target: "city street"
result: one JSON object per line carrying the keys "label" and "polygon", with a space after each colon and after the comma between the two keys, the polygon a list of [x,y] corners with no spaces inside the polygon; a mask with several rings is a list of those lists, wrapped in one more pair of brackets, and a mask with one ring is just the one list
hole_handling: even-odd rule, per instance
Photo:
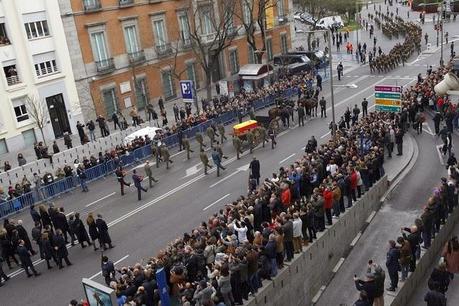
{"label": "city street", "polygon": [[[223,151],[228,157],[223,164],[226,168],[218,178],[214,167],[204,176],[196,142],[192,140],[192,159],[187,160],[184,152],[174,151],[171,158],[174,162],[168,171],[162,163],[159,168],[153,167],[154,176],[160,181],[142,195],[143,199],[137,202],[137,191],[134,187],[128,188],[126,196],[122,196],[114,174],[89,185],[89,193],[82,193],[79,188],[54,200],[54,206],[64,207],[66,214],[80,212],[83,221],[89,212],[101,214],[107,223],[115,248],[104,252],[119,267],[131,265],[145,260],[167,246],[168,242],[189,231],[223,207],[247,192],[248,180],[248,166],[254,155],[260,161],[262,178],[268,177],[281,166],[288,166],[303,153],[307,141],[313,134],[319,142],[326,142],[330,136],[329,127],[332,114],[331,110],[329,81],[325,81],[323,95],[327,101],[327,118],[312,118],[302,127],[292,126],[278,135],[276,148],[272,150],[269,142],[264,149],[260,144],[251,155],[247,149],[238,161],[229,136],[223,147]],[[368,258],[384,265],[388,240],[396,238],[400,233],[399,227],[409,226],[420,213],[432,189],[446,173],[444,160],[440,159],[436,151],[441,140],[432,134],[433,124],[429,115],[422,135],[413,135],[419,153],[412,169],[401,181],[374,218],[320,298],[317,305],[352,305],[359,296],[352,279],[354,274],[364,275]],[[89,278],[101,283],[105,282],[100,272],[100,251],[93,251],[91,247],[83,249],[77,245],[69,249],[69,258],[74,265],[60,269],[47,270],[43,261],[34,255],[36,269],[43,274],[37,278],[27,278],[22,269],[4,267],[5,271],[12,279],[3,287],[1,300],[4,305],[66,305],[71,298],[84,298],[80,279]],[[333,54],[335,67],[338,61],[344,61],[344,78],[339,82],[334,75],[334,88],[336,120],[340,118],[347,107],[361,106],[361,102],[365,97],[369,102],[369,111],[374,111],[374,86],[379,85],[400,85],[406,88],[415,83],[419,73],[425,74],[427,66],[438,66],[440,50],[434,46],[432,52],[411,57],[405,67],[400,67],[386,74],[371,74],[368,65],[360,65],[342,50],[343,54]],[[459,41],[459,23],[447,23],[444,30],[450,33],[450,41]],[[374,30],[385,52],[401,40],[384,39],[380,30]],[[12,216],[16,220],[22,220],[29,234],[32,227],[32,220],[28,211]],[[432,38],[435,34],[432,23],[427,22],[423,27]],[[370,42],[367,33],[361,30],[360,40]],[[449,46],[445,45],[444,57],[449,60]],[[143,176],[143,163],[136,167]],[[132,168],[125,180],[131,182]],[[297,43],[302,44],[301,34],[297,34]],[[454,135],[453,144],[459,140],[458,136]],[[230,133],[232,126],[227,126],[226,131]],[[407,14],[404,7],[399,14]],[[412,14],[412,21],[418,15]],[[350,38],[354,42],[354,32]],[[418,295],[412,299],[419,300]]]}

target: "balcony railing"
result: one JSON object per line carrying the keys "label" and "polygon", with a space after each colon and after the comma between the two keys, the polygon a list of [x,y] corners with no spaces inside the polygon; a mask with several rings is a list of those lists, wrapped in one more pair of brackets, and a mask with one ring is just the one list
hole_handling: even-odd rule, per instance
{"label": "balcony railing", "polygon": [[128,7],[133,5],[134,4],[134,0],[119,0],[119,7]]}
{"label": "balcony railing", "polygon": [[146,58],[145,55],[144,50],[139,50],[139,51],[128,53],[129,61],[132,64],[137,64],[145,62]]}
{"label": "balcony railing", "polygon": [[6,77],[8,86],[11,86],[17,84],[21,82],[19,77],[16,75],[12,76]]}
{"label": "balcony railing", "polygon": [[87,12],[91,12],[100,10],[102,8],[100,0],[83,0],[84,11]]}
{"label": "balcony railing", "polygon": [[114,59],[112,58],[108,58],[110,59],[106,59],[98,61],[95,62],[97,71],[100,74],[106,74],[112,72],[114,69],[115,71]]}
{"label": "balcony railing", "polygon": [[156,52],[158,56],[163,56],[168,55],[171,51],[171,47],[170,43],[166,43],[161,45],[156,45],[155,48]]}

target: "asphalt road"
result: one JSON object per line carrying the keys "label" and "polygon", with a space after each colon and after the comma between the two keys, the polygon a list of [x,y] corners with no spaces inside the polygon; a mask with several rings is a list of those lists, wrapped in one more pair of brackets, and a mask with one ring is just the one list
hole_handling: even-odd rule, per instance
{"label": "asphalt road", "polygon": [[[89,185],[90,192],[86,194],[77,190],[63,196],[55,201],[55,205],[65,207],[66,213],[81,212],[83,219],[89,211],[102,214],[109,225],[112,238],[116,247],[106,253],[118,266],[131,265],[155,254],[170,241],[190,230],[224,205],[246,192],[248,175],[247,166],[251,159],[247,151],[240,160],[236,160],[231,142],[227,141],[222,149],[230,157],[225,162],[227,168],[218,179],[213,169],[204,177],[195,144],[193,158],[186,162],[184,153],[180,153],[172,157],[174,163],[169,171],[162,165],[155,173],[160,182],[143,195],[144,199],[138,203],[136,192],[132,187],[124,198],[120,196],[119,187],[113,175]],[[57,268],[48,272],[42,262],[37,261],[37,269],[42,272],[42,277],[29,279],[19,270],[10,271],[12,278],[2,290],[2,302],[8,305],[63,305],[73,298],[83,297],[81,278],[86,277],[102,282],[100,275],[100,253],[89,248],[83,249],[77,246],[70,249],[70,260],[75,264],[58,272]],[[419,72],[425,72],[425,64],[437,62],[439,58],[432,56],[421,56],[418,61],[385,75],[370,75],[368,66],[361,66],[350,61],[345,69],[345,78],[340,82],[335,82],[335,99],[337,120],[347,106],[359,105],[365,96],[373,107],[373,87],[378,84],[393,85],[408,85],[412,83]],[[282,165],[287,165],[300,155],[307,140],[314,134],[319,141],[327,140],[331,112],[328,108],[328,119],[314,119],[308,122],[305,127],[293,127],[279,135],[277,149],[271,150],[269,143],[266,148],[257,147],[253,155],[260,159],[262,176],[267,177]],[[440,168],[432,161],[432,169],[425,169],[423,158],[438,159],[431,151],[434,140],[431,135],[425,134],[420,139],[420,147],[425,146],[427,151],[420,154],[421,166],[417,164],[419,175],[413,176],[417,183],[406,180],[419,202],[426,199],[429,189],[424,187],[426,194],[414,192],[421,181],[427,186],[432,186],[440,176]],[[409,220],[417,204],[408,195],[399,202],[395,211]],[[27,211],[13,217],[23,220],[29,231],[31,227],[31,219]],[[335,295],[343,296],[347,289],[337,286],[335,290],[326,293],[331,296]],[[323,94],[328,102],[330,95],[327,81],[324,85]],[[364,251],[372,252],[373,247],[368,244],[361,247]],[[358,88],[349,88],[346,84],[355,84]],[[388,202],[387,207],[395,206]],[[381,38],[381,32],[376,33]],[[385,224],[379,224],[383,229]]]}

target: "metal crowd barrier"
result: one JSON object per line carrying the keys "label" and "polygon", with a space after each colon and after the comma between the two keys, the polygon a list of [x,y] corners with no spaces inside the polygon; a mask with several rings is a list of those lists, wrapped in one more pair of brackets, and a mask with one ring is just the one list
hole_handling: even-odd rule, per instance
{"label": "metal crowd barrier", "polygon": [[[0,218],[4,218],[19,212],[35,203],[51,199],[62,194],[70,191],[79,186],[79,179],[75,174],[74,176],[62,178],[40,188],[40,190],[34,190],[30,192],[9,200],[0,200]],[[87,182],[93,181],[106,176],[114,172],[120,163],[125,167],[139,162],[152,154],[152,149],[150,145],[147,145],[121,156],[119,160],[110,160],[102,164],[97,165],[86,170]],[[213,118],[190,128],[183,132],[191,139],[199,132],[204,133],[210,125],[221,123],[225,125],[238,120],[237,111],[228,111],[216,118]],[[252,102],[253,108],[257,111],[266,107],[273,105],[277,96],[269,96]],[[175,134],[165,138],[163,141],[169,148],[178,145],[178,136]],[[297,88],[289,88],[279,95],[285,98],[289,98],[297,93]]]}

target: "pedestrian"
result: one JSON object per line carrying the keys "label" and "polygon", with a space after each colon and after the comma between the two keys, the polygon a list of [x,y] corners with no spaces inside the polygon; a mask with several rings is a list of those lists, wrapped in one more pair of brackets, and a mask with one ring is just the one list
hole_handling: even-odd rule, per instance
{"label": "pedestrian", "polygon": [[[108,128],[106,124],[106,119],[101,115],[100,114],[96,120],[98,123],[101,133],[102,137],[105,137],[109,135],[110,134]],[[118,124],[119,126],[119,123]],[[121,127],[120,128],[121,130]]]}
{"label": "pedestrian", "polygon": [[94,251],[96,251],[99,249],[96,245],[96,241],[99,241],[100,246],[102,249],[102,243],[101,243],[99,231],[95,222],[93,215],[93,213],[89,213],[86,220],[87,226],[88,224],[89,236],[91,237],[92,243],[94,247]]}
{"label": "pedestrian", "polygon": [[30,252],[25,246],[23,240],[19,240],[19,246],[18,246],[16,251],[18,255],[21,262],[22,267],[25,271],[27,275],[27,277],[31,277],[32,275],[29,271],[29,269],[31,270],[34,276],[38,276],[42,274],[38,272],[35,269],[31,259],[32,254]]}
{"label": "pedestrian", "polygon": [[85,127],[87,127],[89,132],[90,140],[92,142],[96,140],[95,131],[95,124],[93,120],[89,120]]}
{"label": "pedestrian", "polygon": [[211,156],[212,156],[212,159],[217,168],[217,177],[221,176],[220,175],[220,169],[225,170],[226,170],[226,168],[222,166],[221,161],[221,157],[219,153],[215,147],[214,149]]}
{"label": "pedestrian", "polygon": [[106,246],[107,244],[109,249],[113,248],[112,242],[108,231],[108,227],[106,223],[102,218],[102,214],[98,214],[95,223],[97,227],[99,234],[101,247],[102,247],[104,251],[108,248]]}
{"label": "pedestrian", "polygon": [[[72,230],[79,242],[82,248],[84,248],[87,246],[83,243],[85,242],[89,245],[93,244],[91,243],[89,238],[88,233],[81,219],[80,220],[80,215],[78,212],[74,215],[75,220],[73,221],[73,225]],[[94,244],[94,249],[97,250],[95,243]],[[72,217],[74,217],[73,216],[69,216]]]}
{"label": "pedestrian", "polygon": [[[119,119],[117,112],[114,112],[111,117],[112,120],[114,125],[114,131],[115,129],[116,131],[118,126],[120,130],[124,130],[123,129],[120,124]],[[102,132],[102,127],[101,129],[101,134]],[[100,127],[100,123],[99,121],[99,125]],[[103,133],[102,136],[104,136]]]}
{"label": "pedestrian", "polygon": [[342,76],[343,76],[343,67],[342,62],[340,62],[337,67],[338,76],[338,80],[340,81]]}
{"label": "pedestrian", "polygon": [[77,175],[79,179],[80,185],[82,189],[83,192],[87,192],[89,191],[86,181],[87,177],[85,168],[81,162],[78,166],[77,171]]}
{"label": "pedestrian", "polygon": [[67,235],[68,233],[71,237],[69,230],[70,230],[66,215],[65,215],[64,211],[64,207],[60,207],[58,212],[56,213],[54,217],[55,222],[55,230],[60,229],[65,240],[65,243],[68,243],[68,239]]}
{"label": "pedestrian", "polygon": [[261,176],[260,173],[260,163],[254,155],[252,162],[251,160],[250,165],[249,163],[250,174],[256,181],[257,187],[260,183],[259,181]]}
{"label": "pedestrian", "polygon": [[184,148],[185,148],[187,156],[187,160],[191,159],[190,158],[190,153],[194,152],[195,151],[191,150],[190,146],[190,142],[187,135],[185,134],[183,139],[182,142]]}
{"label": "pedestrian", "polygon": [[53,242],[55,253],[56,251],[57,263],[60,269],[64,268],[63,267],[63,262],[64,260],[67,266],[71,266],[73,264],[69,261],[68,257],[68,253],[65,240],[61,230],[57,228],[56,233],[56,234],[53,238]]}
{"label": "pedestrian", "polygon": [[84,144],[85,134],[84,129],[84,125],[79,122],[81,121],[77,121],[76,127],[79,135],[80,141],[82,145]]}
{"label": "pedestrian", "polygon": [[46,199],[45,193],[42,187],[43,182],[41,177],[36,173],[34,173],[33,176],[34,180],[35,188],[34,188],[38,198],[38,202]]}
{"label": "pedestrian", "polygon": [[142,191],[147,192],[147,189],[142,186],[141,183],[143,179],[143,177],[137,174],[136,169],[133,169],[133,172],[132,179],[134,183],[134,185],[137,189],[138,197],[138,201],[142,200],[141,199],[141,193]]}
{"label": "pedestrian", "polygon": [[173,108],[174,117],[176,122],[180,121],[179,110],[179,109],[176,103],[174,103]]}
{"label": "pedestrian", "polygon": [[68,149],[69,149],[73,147],[72,142],[71,136],[70,136],[68,132],[65,132],[64,135],[64,144],[67,148]]}
{"label": "pedestrian", "polygon": [[148,177],[149,183],[149,187],[152,188],[153,186],[152,182],[159,182],[159,180],[158,180],[153,177],[150,161],[148,160],[146,160],[144,168],[145,176]]}
{"label": "pedestrian", "polygon": [[458,274],[459,272],[459,243],[458,238],[457,236],[453,236],[446,244],[443,249],[442,253],[442,257],[443,257],[447,267],[448,272],[454,274]]}
{"label": "pedestrian", "polygon": [[323,90],[322,87],[322,78],[320,74],[318,72],[316,75],[316,85],[318,89],[319,87],[321,92]]}
{"label": "pedestrian", "polygon": [[366,98],[364,98],[361,104],[362,108],[362,112],[364,117],[368,115],[368,102]]}
{"label": "pedestrian", "polygon": [[200,159],[203,164],[204,168],[204,174],[207,175],[207,167],[211,168],[213,167],[209,164],[209,160],[207,155],[203,149],[201,149],[200,155]]}
{"label": "pedestrian", "polygon": [[366,275],[366,279],[364,280],[360,280],[355,274],[354,277],[354,282],[357,290],[361,292],[364,291],[366,294],[368,299],[369,305],[373,305],[374,300],[377,288],[376,289],[376,284],[375,282],[373,273],[367,273]]}
{"label": "pedestrian", "polygon": [[319,103],[321,110],[321,118],[325,117],[326,118],[327,118],[326,109],[326,101],[322,95],[321,101],[320,99]]}
{"label": "pedestrian", "polygon": [[53,141],[53,145],[52,146],[53,150],[53,154],[56,154],[60,152],[60,149],[56,141]]}
{"label": "pedestrian", "polygon": [[424,301],[427,303],[427,306],[446,306],[447,304],[447,300],[444,294],[440,292],[438,288],[434,287],[433,288],[429,288],[429,290],[424,297]]}
{"label": "pedestrian", "polygon": [[122,166],[119,166],[115,172],[115,174],[119,183],[120,183],[120,189],[122,197],[125,193],[124,190],[124,186],[126,186],[130,187],[131,185],[131,183],[127,183],[125,180],[126,173],[123,169]]}
{"label": "pedestrian", "polygon": [[113,262],[109,260],[107,256],[103,255],[103,253],[101,253],[101,268],[102,276],[104,277],[106,285],[110,287],[110,282],[115,279],[116,272],[115,269]]}
{"label": "pedestrian", "polygon": [[0,287],[4,286],[3,285],[3,281],[7,282],[10,278],[5,274],[2,266],[3,264],[3,259],[0,255]]}
{"label": "pedestrian", "polygon": [[[305,110],[303,105],[298,105],[297,111],[298,113],[298,118],[299,126],[304,126],[304,120],[305,114]],[[263,142],[264,144],[264,141]],[[264,145],[263,146],[264,148]]]}
{"label": "pedestrian", "polygon": [[158,100],[158,105],[160,109],[160,112],[163,112],[165,110],[164,106],[164,102],[162,96],[160,96]]}
{"label": "pedestrian", "polygon": [[397,155],[399,156],[403,155],[403,132],[401,129],[397,128],[395,131],[395,141],[397,148]]}
{"label": "pedestrian", "polygon": [[389,249],[386,256],[386,267],[387,267],[390,280],[390,287],[386,290],[390,291],[394,291],[397,289],[398,285],[399,277],[398,273],[401,269],[399,261],[400,259],[400,251],[398,247],[397,249],[396,242],[393,240],[389,240]]}
{"label": "pedestrian", "polygon": [[437,135],[439,135],[440,131],[440,124],[443,119],[443,117],[439,111],[436,111],[435,114],[432,119],[434,123],[435,133]]}

